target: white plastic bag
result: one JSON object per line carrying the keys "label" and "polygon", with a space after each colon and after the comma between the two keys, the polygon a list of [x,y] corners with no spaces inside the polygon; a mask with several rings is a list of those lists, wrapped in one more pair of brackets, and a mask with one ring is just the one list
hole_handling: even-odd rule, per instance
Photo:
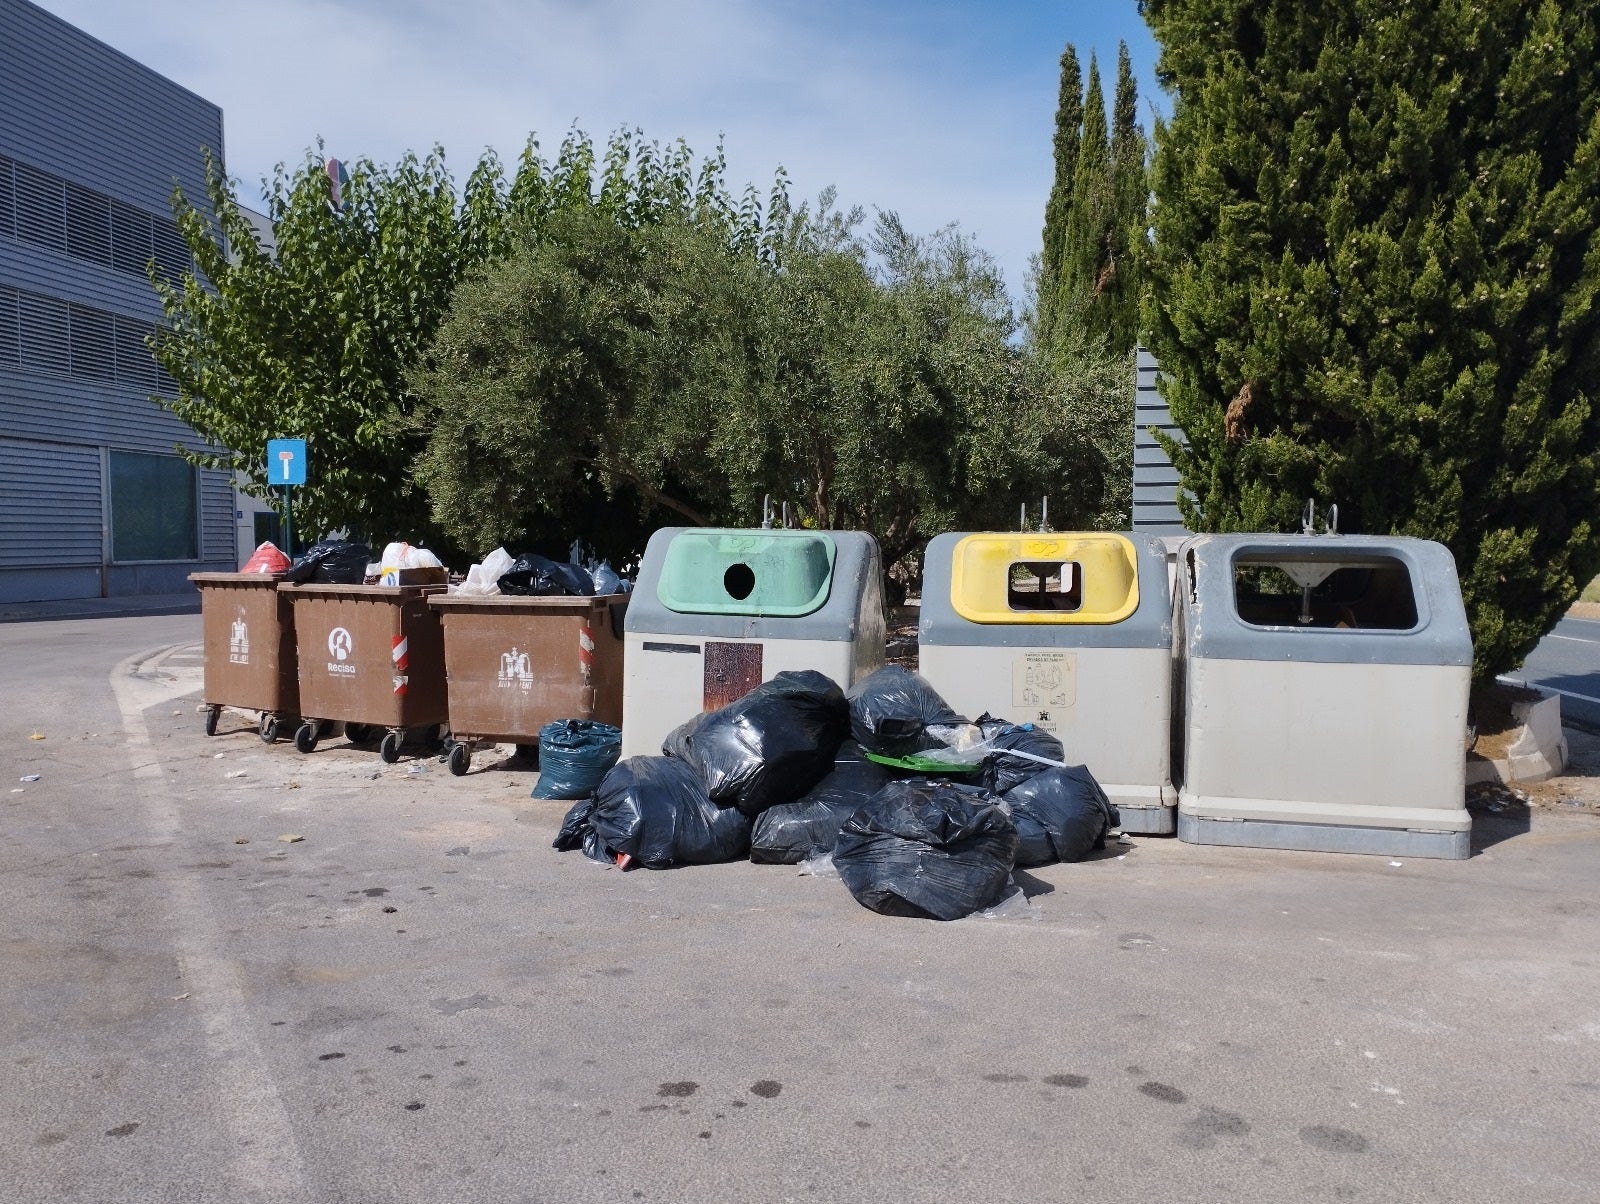
{"label": "white plastic bag", "polygon": [[444,567],[436,555],[426,548],[413,546],[405,542],[394,542],[385,546],[380,562],[380,584],[391,586],[399,584],[398,572],[405,569],[438,568]]}
{"label": "white plastic bag", "polygon": [[481,563],[475,563],[469,568],[466,578],[454,592],[461,594],[479,596],[495,595],[500,593],[498,584],[499,578],[510,571],[515,559],[501,546],[487,555]]}

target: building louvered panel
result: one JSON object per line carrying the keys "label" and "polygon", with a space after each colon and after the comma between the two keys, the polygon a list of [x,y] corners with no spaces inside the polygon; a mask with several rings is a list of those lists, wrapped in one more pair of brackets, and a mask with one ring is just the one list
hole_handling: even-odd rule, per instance
{"label": "building louvered panel", "polygon": [[0,439],[0,568],[47,567],[99,564],[103,545],[101,459],[99,449],[93,446]]}
{"label": "building louvered panel", "polygon": [[153,220],[154,255],[159,273],[166,281],[175,283],[193,269],[193,259],[187,244],[173,221],[158,218]]}
{"label": "building louvered panel", "polygon": [[71,182],[64,182],[66,199],[66,251],[73,256],[108,267],[112,267],[110,198]]}
{"label": "building louvered panel", "polygon": [[18,327],[18,290],[0,284],[0,365],[13,368],[20,367],[20,339]]}
{"label": "building louvered panel", "polygon": [[214,470],[201,470],[199,474],[201,495],[201,526],[202,536],[201,559],[211,561],[235,561],[238,554],[238,538],[235,515],[236,502],[231,474]]}
{"label": "building louvered panel", "polygon": [[151,216],[121,201],[111,200],[110,204],[112,239],[112,266],[122,272],[144,275],[154,254]]}
{"label": "building louvered panel", "polygon": [[65,193],[64,181],[21,162],[14,165],[16,221],[16,231],[18,239],[63,252],[66,246]]}
{"label": "building louvered panel", "polygon": [[115,352],[116,376],[119,383],[149,393],[157,390],[157,365],[152,353],[145,341],[152,328],[149,324],[117,315],[115,319]]}
{"label": "building louvered panel", "polygon": [[15,218],[13,161],[4,156],[0,156],[0,236],[16,238]]}
{"label": "building louvered panel", "polygon": [[1132,512],[1133,529],[1162,534],[1183,534],[1185,530],[1177,499],[1181,485],[1178,473],[1152,432],[1153,428],[1183,444],[1187,442],[1183,431],[1174,423],[1158,388],[1159,369],[1156,360],[1147,350],[1139,347],[1136,357],[1135,422]]}
{"label": "building louvered panel", "polygon": [[114,315],[81,305],[73,305],[69,307],[71,374],[75,379],[110,381],[116,381],[116,355],[113,331]]}
{"label": "building louvered panel", "polygon": [[20,363],[23,370],[63,376],[70,375],[68,304],[62,300],[19,291],[19,329]]}

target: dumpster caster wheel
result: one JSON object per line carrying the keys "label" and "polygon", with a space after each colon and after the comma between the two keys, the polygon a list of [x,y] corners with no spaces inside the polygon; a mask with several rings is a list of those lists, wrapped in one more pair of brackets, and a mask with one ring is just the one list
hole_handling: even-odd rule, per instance
{"label": "dumpster caster wheel", "polygon": [[371,734],[365,725],[347,722],[344,726],[345,734],[348,741],[355,744],[365,744],[371,739]]}
{"label": "dumpster caster wheel", "polygon": [[218,705],[214,705],[208,708],[205,723],[205,733],[208,737],[215,736],[222,707]]}
{"label": "dumpster caster wheel", "polygon": [[263,742],[270,744],[276,742],[280,735],[281,725],[278,717],[269,713],[263,713],[260,718],[258,729],[258,733]]}
{"label": "dumpster caster wheel", "polygon": [[308,754],[314,751],[317,745],[319,736],[317,724],[313,721],[306,721],[297,730],[294,740],[296,749],[303,754]]}
{"label": "dumpster caster wheel", "polygon": [[448,751],[448,767],[451,774],[455,776],[463,776],[469,771],[471,760],[471,749],[468,744],[459,742],[451,745]]}
{"label": "dumpster caster wheel", "polygon": [[540,745],[536,744],[516,744],[516,755],[529,766],[538,769],[540,758]]}
{"label": "dumpster caster wheel", "polygon": [[379,748],[380,757],[384,763],[393,764],[399,760],[402,742],[402,733],[392,731],[385,734],[381,741]]}

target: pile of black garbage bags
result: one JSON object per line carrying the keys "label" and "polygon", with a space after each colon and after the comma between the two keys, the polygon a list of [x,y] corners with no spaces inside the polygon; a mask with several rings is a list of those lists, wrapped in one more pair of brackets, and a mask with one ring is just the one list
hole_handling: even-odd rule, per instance
{"label": "pile of black garbage bags", "polygon": [[[553,846],[626,868],[636,865],[654,869],[736,860],[796,864],[828,853],[844,884],[862,905],[884,914],[950,920],[991,908],[1012,890],[1013,869],[1083,858],[1120,824],[1120,815],[1085,767],[1063,765],[1063,745],[1047,731],[985,716],[971,722],[952,710],[923,677],[904,668],[889,665],[845,690],[816,671],[783,672],[723,709],[696,716],[669,733],[660,756],[632,757],[611,768],[595,792],[570,809]],[[953,762],[951,772],[899,768],[867,758],[866,751],[898,761],[926,757]]]}

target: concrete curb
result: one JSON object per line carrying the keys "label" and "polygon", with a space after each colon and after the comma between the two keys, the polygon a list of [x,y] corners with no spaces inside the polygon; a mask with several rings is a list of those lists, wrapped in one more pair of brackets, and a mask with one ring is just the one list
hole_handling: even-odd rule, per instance
{"label": "concrete curb", "polygon": [[1520,723],[1521,729],[1501,759],[1469,760],[1466,767],[1466,785],[1489,782],[1512,783],[1534,783],[1558,776],[1565,770],[1569,760],[1568,744],[1561,725],[1560,695],[1529,686],[1541,695],[1537,701],[1519,701],[1512,705],[1513,718]]}

